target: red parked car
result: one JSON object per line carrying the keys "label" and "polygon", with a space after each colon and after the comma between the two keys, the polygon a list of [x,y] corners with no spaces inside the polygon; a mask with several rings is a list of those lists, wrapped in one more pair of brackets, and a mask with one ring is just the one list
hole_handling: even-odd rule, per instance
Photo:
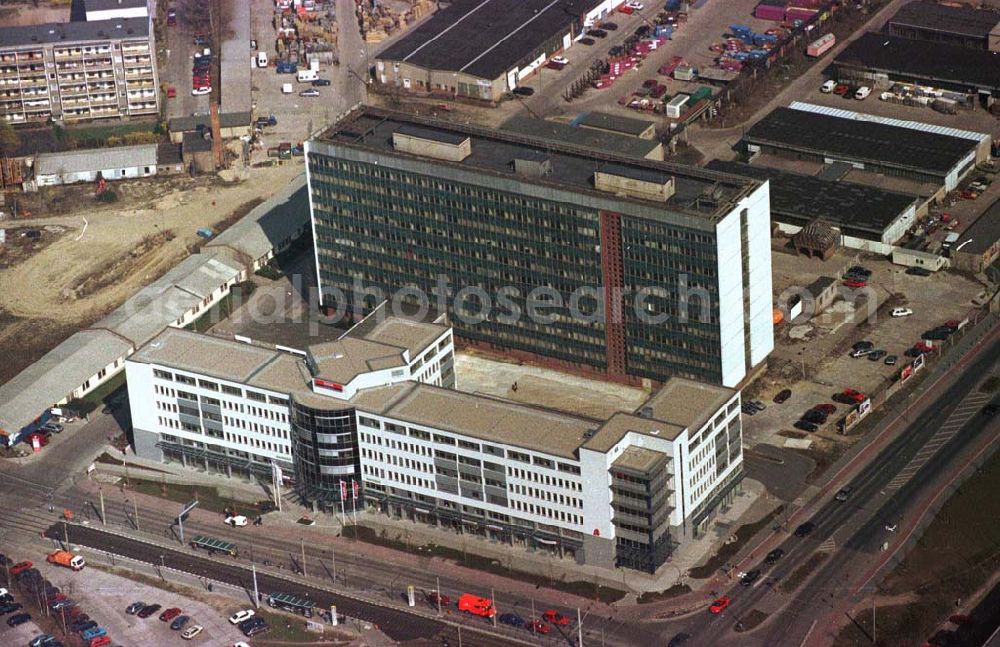
{"label": "red parked car", "polygon": [[440,594],[436,591],[431,591],[427,596],[427,601],[432,605],[436,606],[440,603],[441,606],[448,606],[451,604],[451,600],[449,596]]}
{"label": "red parked car", "polygon": [[537,619],[532,619],[526,628],[533,633],[545,634],[549,633],[551,629],[550,626],[541,621]]}
{"label": "red parked car", "polygon": [[867,286],[866,281],[859,279],[853,278],[849,278],[844,281],[844,285],[848,287],[855,288],[862,288]]}
{"label": "red parked car", "polygon": [[171,621],[179,615],[181,614],[182,610],[179,608],[168,608],[160,614],[159,619],[162,621],[167,622]]}
{"label": "red parked car", "polygon": [[933,350],[933,346],[929,344],[924,341],[919,341],[913,348],[921,353],[928,353]]}
{"label": "red parked car", "polygon": [[723,612],[731,603],[731,599],[727,596],[723,596],[713,602],[709,609],[710,613],[714,614],[718,614]]}
{"label": "red parked car", "polygon": [[841,395],[846,398],[854,402],[859,403],[865,400],[866,396],[862,393],[854,389],[850,388],[845,388]]}
{"label": "red parked car", "polygon": [[813,409],[818,411],[822,411],[828,415],[830,415],[836,412],[836,406],[832,404],[828,403],[823,403],[814,405]]}
{"label": "red parked car", "polygon": [[30,561],[24,561],[14,565],[10,567],[10,574],[15,576],[33,567],[33,563]]}
{"label": "red parked car", "polygon": [[552,609],[546,610],[543,615],[543,619],[547,622],[559,626],[568,626],[570,622],[569,618]]}

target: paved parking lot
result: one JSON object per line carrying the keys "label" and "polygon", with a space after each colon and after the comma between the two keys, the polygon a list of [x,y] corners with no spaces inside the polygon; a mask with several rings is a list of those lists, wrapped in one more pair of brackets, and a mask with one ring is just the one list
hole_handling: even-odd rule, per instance
{"label": "paved parking lot", "polygon": [[[43,633],[34,621],[30,621],[22,625],[12,628],[8,626],[6,620],[11,616],[5,616],[0,624],[0,643],[6,647],[19,647],[22,645],[27,645],[31,639]],[[15,594],[15,602],[23,602],[20,596]]]}
{"label": "paved parking lot", "polygon": [[193,39],[196,33],[205,33],[209,32],[202,19],[205,11],[204,3],[200,0],[170,0],[168,6],[177,9],[177,22],[175,26],[165,27],[167,35],[166,42],[167,51],[166,64],[159,69],[161,85],[176,87],[177,97],[166,99],[168,119],[195,114],[209,114],[209,95],[193,96],[191,90],[193,56],[195,49]]}
{"label": "paved parking lot", "polygon": [[[195,645],[201,647],[225,647],[242,638],[242,634],[215,608],[205,600],[210,600],[217,605],[221,603],[213,596],[202,596],[183,590],[173,591],[156,588],[93,568],[86,568],[79,573],[42,563],[39,567],[44,575],[80,606],[107,631],[116,643],[165,647],[169,645]],[[187,641],[180,638],[181,631],[170,630],[169,623],[160,621],[157,614],[145,619],[127,615],[124,610],[134,601],[160,604],[163,609],[174,607],[182,608],[183,614],[191,616],[188,626],[199,623],[205,630],[193,640]],[[232,604],[232,611],[237,610],[237,605]]]}
{"label": "paved parking lot", "polygon": [[[765,411],[744,418],[746,434],[751,444],[770,440],[781,446],[785,439],[773,437],[777,432],[790,429],[803,412],[819,403],[832,403],[832,396],[848,387],[867,392],[887,383],[905,361],[904,352],[919,340],[922,333],[951,319],[963,319],[973,307],[971,300],[983,287],[957,272],[940,272],[932,277],[912,276],[885,260],[865,259],[839,253],[825,262],[781,252],[773,252],[773,269],[776,301],[788,286],[806,286],[821,275],[836,277],[842,269],[859,262],[873,271],[867,295],[879,305],[870,318],[865,299],[856,300],[854,308],[841,299],[820,315],[777,326],[775,336],[775,349],[769,361],[771,370],[768,376],[752,385],[748,399],[758,398],[768,405]],[[849,358],[850,345],[861,340],[871,340],[876,347],[899,357],[899,364],[891,366],[861,358]],[[837,412],[820,431],[821,437],[835,434],[834,424],[848,409],[847,405],[837,404]],[[785,388],[793,390],[792,398],[780,405],[771,402],[775,394]],[[915,312],[911,317],[891,318],[892,307],[909,307]]]}

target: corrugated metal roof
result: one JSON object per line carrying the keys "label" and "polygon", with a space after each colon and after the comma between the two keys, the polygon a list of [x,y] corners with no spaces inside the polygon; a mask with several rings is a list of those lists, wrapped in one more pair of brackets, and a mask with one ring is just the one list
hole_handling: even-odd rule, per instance
{"label": "corrugated metal roof", "polygon": [[989,134],[959,129],[921,122],[896,119],[802,102],[796,101],[791,103],[789,107],[793,109],[860,121],[865,121],[954,137],[982,142],[991,140]]}
{"label": "corrugated metal roof", "polygon": [[26,369],[0,387],[0,428],[9,434],[14,434],[30,423],[46,409],[68,396],[85,381],[118,358],[125,356],[132,348],[131,344],[112,333],[104,330],[86,330],[74,334]]}
{"label": "corrugated metal roof", "polygon": [[35,160],[35,175],[56,175],[80,172],[130,168],[134,167],[157,166],[157,144],[146,144],[111,148],[78,150],[55,153],[45,153],[37,156]]}

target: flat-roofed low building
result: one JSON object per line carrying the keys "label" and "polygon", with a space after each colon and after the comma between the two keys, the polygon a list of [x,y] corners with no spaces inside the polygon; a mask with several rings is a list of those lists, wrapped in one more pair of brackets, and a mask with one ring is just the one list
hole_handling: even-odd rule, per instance
{"label": "flat-roofed low building", "polygon": [[596,111],[591,111],[584,114],[574,121],[574,125],[584,128],[644,139],[656,139],[656,123],[651,121]]}
{"label": "flat-roofed low building", "polygon": [[978,95],[986,105],[1000,96],[1000,52],[975,49],[947,43],[917,40],[873,32],[863,35],[850,43],[835,57],[833,65],[839,78],[863,82],[876,88],[887,88],[891,82],[911,83],[968,95]]}
{"label": "flat-roofed low building", "polygon": [[825,163],[844,162],[857,169],[934,183],[950,191],[980,162],[989,158],[991,139],[989,134],[949,128],[798,102],[793,102],[790,107],[779,107],[749,128],[743,138],[747,155],[751,159],[760,153],[768,153],[787,158]]}
{"label": "flat-roofed low building", "polygon": [[269,475],[273,464],[294,472],[298,495],[324,511],[339,512],[343,502],[525,548],[545,550],[591,565],[657,572],[679,544],[704,533],[715,511],[738,494],[743,473],[739,392],[732,389],[672,378],[637,411],[598,419],[455,390],[453,336],[443,320],[423,321],[386,316],[385,304],[338,339],[299,350],[172,329],[164,332],[129,358],[126,368],[137,456],[176,462],[227,475]]}
{"label": "flat-roofed low building", "polygon": [[790,235],[797,234],[803,227],[818,219],[834,227],[840,233],[840,244],[846,247],[889,255],[897,241],[902,237],[913,223],[922,201],[918,196],[887,191],[863,185],[840,181],[832,181],[813,176],[787,172],[776,169],[737,162],[714,160],[705,166],[710,169],[768,181],[770,185],[771,218],[781,232]]}
{"label": "flat-roofed low building", "polygon": [[885,32],[891,35],[923,41],[940,43],[990,51],[1000,51],[1000,12],[977,8],[951,5],[940,3],[933,0],[917,0],[903,5],[885,25]]}

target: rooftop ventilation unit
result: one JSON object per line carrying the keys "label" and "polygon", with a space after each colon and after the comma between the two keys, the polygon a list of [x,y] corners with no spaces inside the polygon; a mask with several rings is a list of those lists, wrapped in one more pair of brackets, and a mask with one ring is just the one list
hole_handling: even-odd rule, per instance
{"label": "rooftop ventilation unit", "polygon": [[396,151],[453,162],[461,162],[471,154],[471,140],[469,136],[435,128],[405,125],[393,132],[393,146]]}

